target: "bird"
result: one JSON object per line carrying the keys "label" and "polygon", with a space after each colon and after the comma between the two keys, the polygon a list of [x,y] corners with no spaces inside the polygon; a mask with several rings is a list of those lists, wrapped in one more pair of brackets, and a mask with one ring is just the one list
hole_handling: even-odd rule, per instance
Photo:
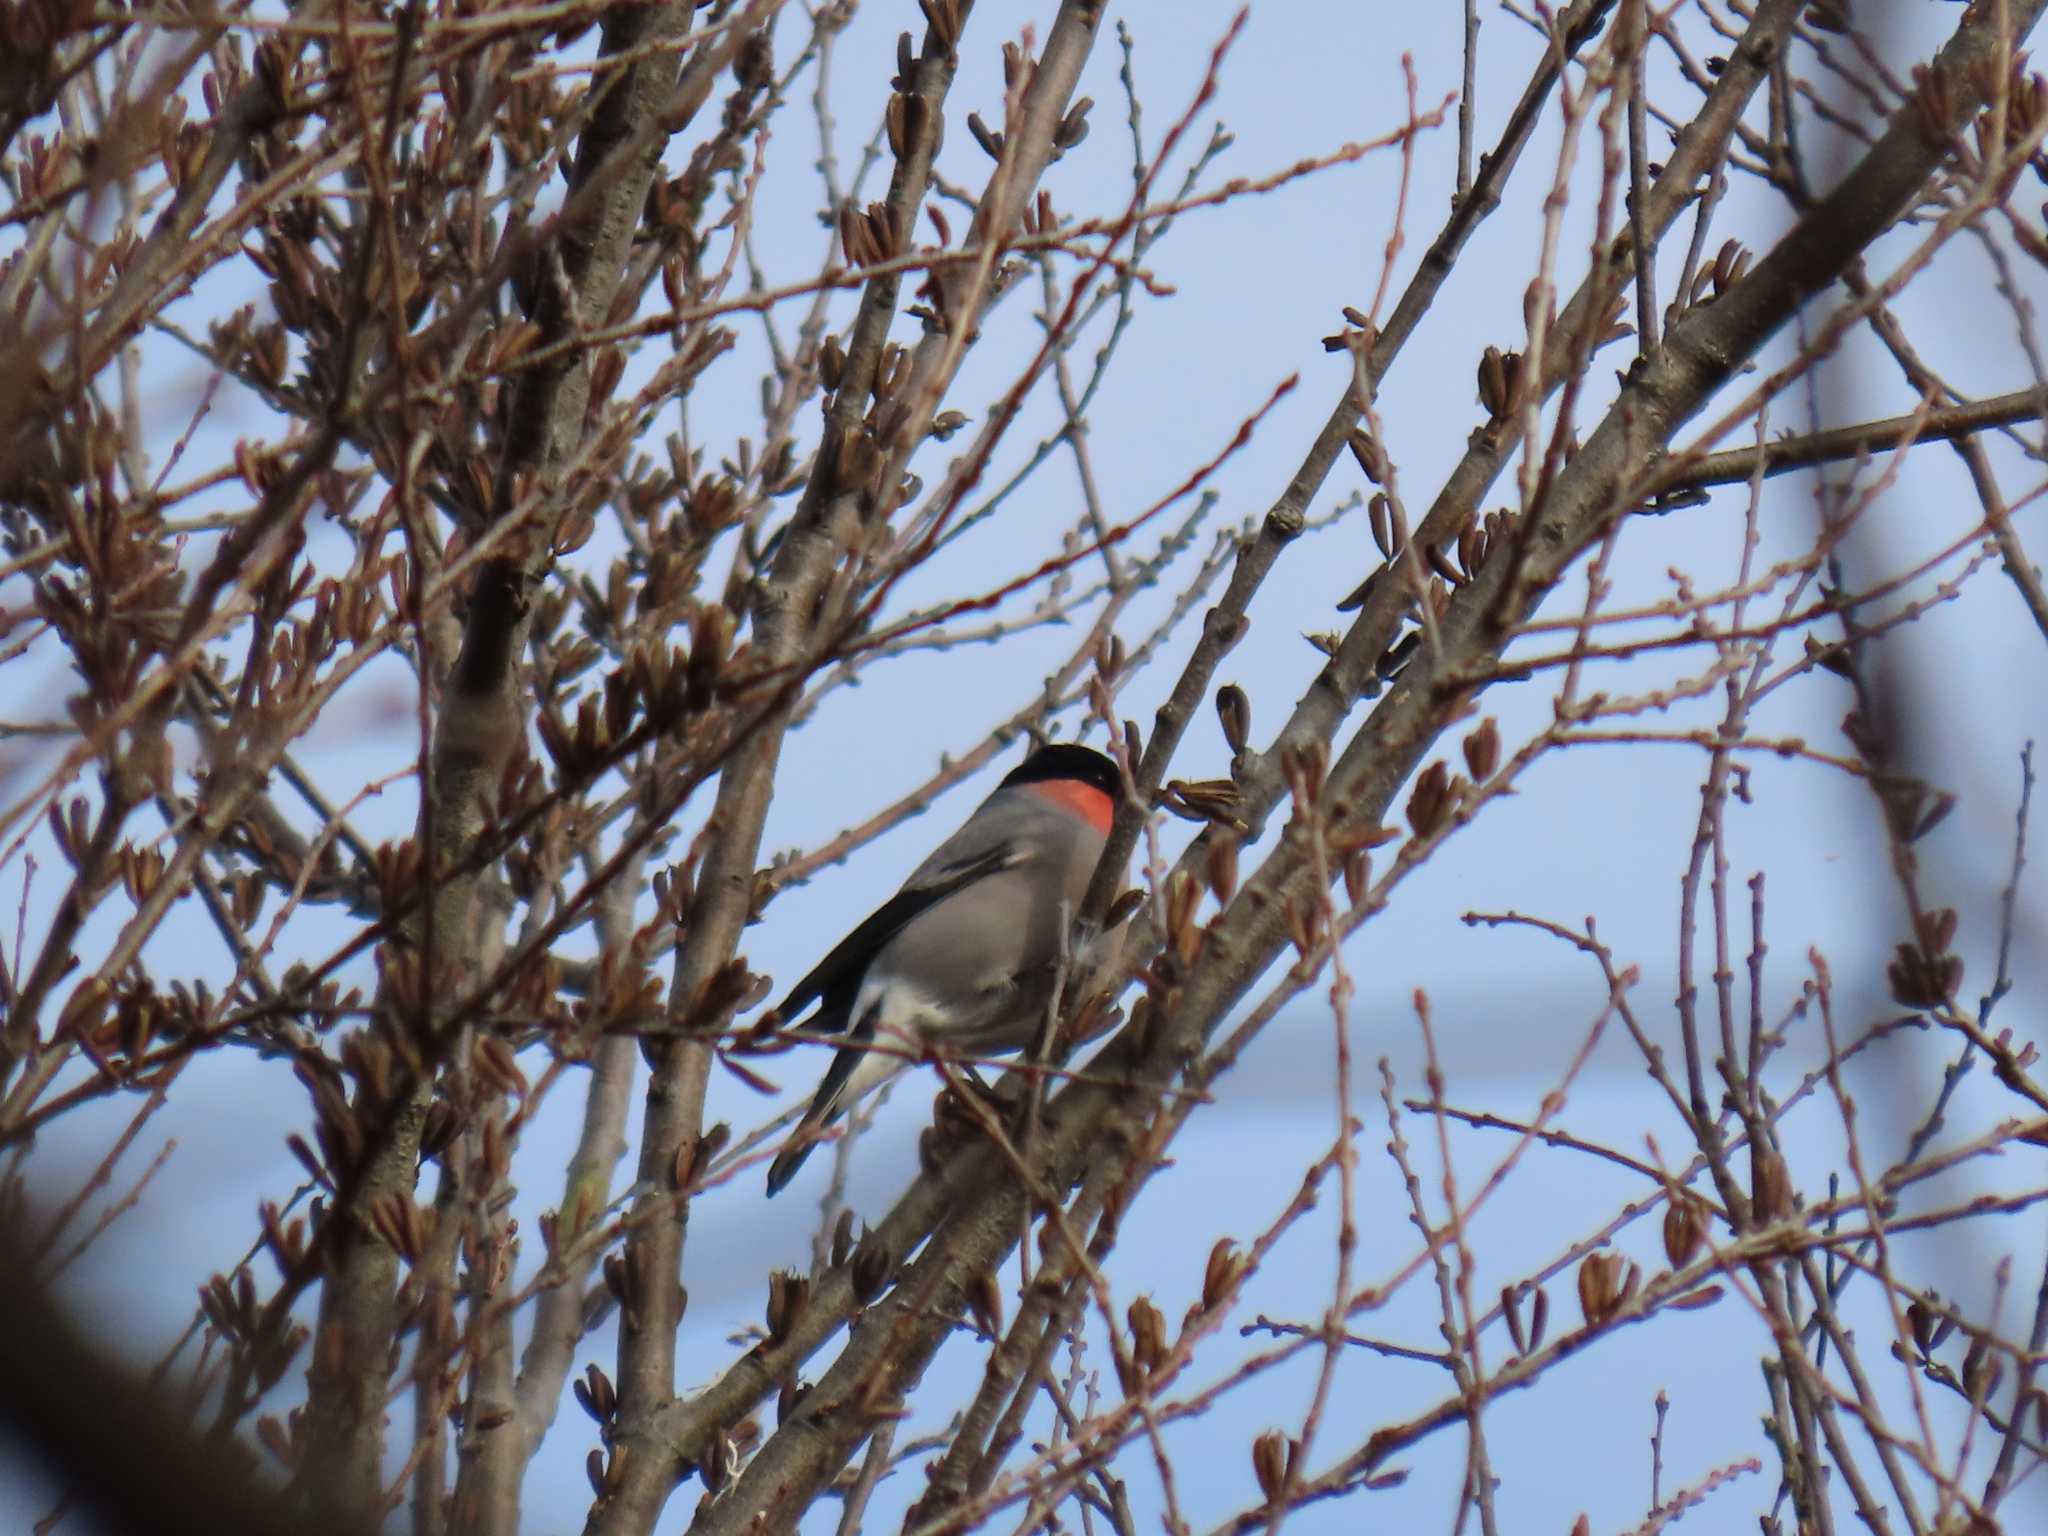
{"label": "bird", "polygon": [[788,994],[775,1014],[791,1025],[812,1009],[805,1033],[845,1036],[807,1111],[770,1166],[766,1183],[770,1197],[790,1182],[827,1127],[934,1043],[979,1055],[1021,1050],[1036,1040],[1080,909],[1124,789],[1121,772],[1110,756],[1076,743],[1052,743],[1036,748],[908,878],[899,891],[837,944]]}

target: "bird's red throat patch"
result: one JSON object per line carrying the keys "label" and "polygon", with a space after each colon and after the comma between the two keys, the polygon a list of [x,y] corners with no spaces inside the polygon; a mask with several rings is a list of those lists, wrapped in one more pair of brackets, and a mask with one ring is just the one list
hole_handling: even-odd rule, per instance
{"label": "bird's red throat patch", "polygon": [[1114,805],[1110,796],[1102,790],[1074,779],[1060,779],[1033,783],[1028,786],[1031,792],[1063,810],[1077,816],[1100,832],[1107,833],[1113,821]]}

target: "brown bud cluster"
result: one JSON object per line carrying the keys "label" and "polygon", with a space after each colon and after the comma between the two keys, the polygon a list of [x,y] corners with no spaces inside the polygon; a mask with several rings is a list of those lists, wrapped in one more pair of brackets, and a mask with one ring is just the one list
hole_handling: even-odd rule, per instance
{"label": "brown bud cluster", "polygon": [[1589,1327],[1596,1327],[1608,1320],[1632,1298],[1640,1284],[1641,1272],[1635,1264],[1616,1252],[1604,1251],[1590,1254],[1582,1262],[1577,1275],[1577,1291],[1583,1317]]}
{"label": "brown bud cluster", "polygon": [[1215,706],[1223,733],[1234,759],[1242,756],[1247,749],[1251,726],[1251,707],[1248,697],[1239,685],[1232,683],[1220,687],[1215,694]]}
{"label": "brown bud cluster", "polygon": [[826,337],[819,348],[817,359],[820,381],[827,391],[836,391],[840,386],[844,373],[846,355],[840,342],[836,335]]}
{"label": "brown bud cluster", "polygon": [[1411,792],[1405,816],[1416,838],[1425,839],[1435,835],[1448,821],[1457,797],[1447,765],[1440,761],[1429,765],[1418,778]]}
{"label": "brown bud cluster", "polygon": [[830,1242],[829,1265],[835,1269],[842,1267],[848,1262],[853,1250],[854,1213],[850,1207],[841,1210],[835,1224]]}
{"label": "brown bud cluster", "polygon": [[1203,1311],[1213,1311],[1231,1298],[1250,1267],[1250,1258],[1241,1253],[1234,1242],[1226,1238],[1219,1240],[1213,1247],[1205,1265],[1201,1302]]}
{"label": "brown bud cluster", "polygon": [[1484,351],[1478,367],[1478,399],[1488,413],[1490,422],[1500,422],[1510,417],[1521,403],[1525,370],[1522,354],[1504,351],[1489,345]]}
{"label": "brown bud cluster", "polygon": [[1373,539],[1383,558],[1391,559],[1408,545],[1409,533],[1405,512],[1386,492],[1374,492],[1368,503],[1368,520]]}
{"label": "brown bud cluster", "polygon": [[1987,1400],[1996,1389],[2003,1374],[2002,1365],[1991,1357],[1991,1337],[1981,1333],[1974,1336],[1966,1355],[1961,1374],[1963,1385],[1973,1402],[1981,1403]]}
{"label": "brown bud cluster", "polygon": [[786,1341],[802,1315],[810,1297],[811,1283],[807,1276],[791,1270],[775,1270],[770,1273],[766,1313],[767,1335],[771,1344],[780,1344]]}
{"label": "brown bud cluster", "polygon": [[1898,945],[1887,971],[1892,998],[1906,1008],[1934,1010],[1945,1008],[1953,1001],[1961,985],[1964,969],[1962,958],[1950,950],[1958,925],[1957,913],[1952,909],[1944,908],[1920,913],[1916,922],[1917,940]]}
{"label": "brown bud cluster", "polygon": [[1532,1288],[1534,1298],[1531,1316],[1525,1323],[1519,1302],[1523,1290],[1515,1286],[1503,1287],[1501,1295],[1501,1310],[1517,1353],[1524,1356],[1541,1347],[1547,1331],[1549,1305],[1547,1292],[1538,1287]]}
{"label": "brown bud cluster", "polygon": [[1710,1214],[1705,1202],[1686,1192],[1678,1191],[1668,1203],[1662,1226],[1663,1242],[1667,1258],[1673,1269],[1682,1269],[1693,1261],[1706,1237]]}
{"label": "brown bud cluster", "polygon": [[1092,98],[1083,96],[1072,105],[1055,129],[1053,139],[1056,151],[1061,153],[1076,146],[1086,138],[1089,130],[1087,115],[1093,104]]}
{"label": "brown bud cluster", "polygon": [[930,41],[947,53],[956,49],[962,32],[963,18],[958,0],[918,0],[929,29]]}
{"label": "brown bud cluster", "polygon": [[1300,1450],[1299,1442],[1279,1430],[1269,1430],[1255,1439],[1252,1446],[1252,1460],[1255,1477],[1264,1499],[1269,1506],[1277,1504],[1283,1495]]}
{"label": "brown bud cluster", "polygon": [[968,1281],[964,1299],[976,1326],[983,1335],[992,1339],[1001,1336],[1004,1311],[1001,1286],[994,1269],[983,1269],[976,1272]]}
{"label": "brown bud cluster", "polygon": [[1790,1172],[1782,1156],[1769,1145],[1753,1145],[1751,1149],[1751,1186],[1752,1214],[1760,1225],[1789,1218],[1797,1208]]}
{"label": "brown bud cluster", "polygon": [[1388,471],[1388,462],[1383,446],[1363,428],[1353,429],[1347,440],[1347,446],[1367,479],[1376,487],[1384,484]]}
{"label": "brown bud cluster", "polygon": [[1105,919],[1105,930],[1112,930],[1123,925],[1145,905],[1147,898],[1146,891],[1133,887],[1123,891],[1112,901]]}
{"label": "brown bud cluster", "polygon": [[1206,884],[1219,905],[1227,905],[1235,893],[1239,870],[1239,843],[1237,838],[1228,832],[1219,831],[1210,845],[1205,866]]}
{"label": "brown bud cluster", "polygon": [[1443,546],[1429,546],[1426,552],[1432,568],[1454,587],[1468,583],[1475,578],[1493,551],[1507,544],[1518,522],[1517,515],[1505,509],[1495,509],[1482,519],[1475,515],[1466,520],[1455,542],[1455,565],[1443,557]]}
{"label": "brown bud cluster", "polygon": [[579,1405],[601,1426],[609,1425],[617,1410],[617,1395],[614,1386],[604,1371],[595,1362],[588,1364],[584,1377],[572,1381],[572,1388]]}
{"label": "brown bud cluster", "polygon": [[1957,107],[1946,76],[1941,70],[1916,63],[1911,70],[1913,87],[1909,100],[1922,141],[1930,149],[1944,151],[1948,150],[1955,128]]}
{"label": "brown bud cluster", "polygon": [[792,1377],[783,1382],[778,1390],[776,1409],[778,1427],[790,1421],[800,1409],[810,1394],[810,1386]]}
{"label": "brown bud cluster", "polygon": [[1192,781],[1176,779],[1168,781],[1161,791],[1161,805],[1173,814],[1189,821],[1213,823],[1241,831],[1247,829],[1242,817],[1245,801],[1244,793],[1232,779],[1212,779]]}
{"label": "brown bud cluster", "polygon": [[843,255],[850,266],[863,267],[882,263],[902,253],[905,241],[894,212],[886,202],[872,202],[864,213],[847,204],[839,209],[838,227]]}
{"label": "brown bud cluster", "polygon": [[1132,1302],[1126,1312],[1131,1334],[1130,1363],[1130,1378],[1122,1381],[1127,1395],[1134,1395],[1165,1360],[1167,1349],[1165,1318],[1149,1298],[1141,1296]]}
{"label": "brown bud cluster", "polygon": [[730,1432],[719,1430],[708,1436],[703,1456],[698,1468],[700,1480],[708,1494],[716,1495],[729,1486],[737,1472],[740,1455],[738,1444]]}
{"label": "brown bud cluster", "polygon": [[280,1207],[274,1202],[265,1200],[259,1204],[259,1216],[265,1245],[270,1249],[281,1271],[290,1274],[304,1258],[306,1225],[303,1218],[293,1217],[287,1224],[283,1219]]}
{"label": "brown bud cluster", "polygon": [[1352,306],[1344,306],[1341,312],[1347,329],[1336,334],[1322,338],[1322,344],[1326,352],[1350,351],[1359,356],[1369,353],[1378,341],[1378,332],[1370,317]]}
{"label": "brown bud cluster", "polygon": [[1944,1342],[1955,1327],[1955,1318],[1943,1304],[1938,1292],[1930,1290],[1924,1296],[1909,1303],[1906,1310],[1907,1321],[1916,1345],[1923,1356],[1929,1355]]}
{"label": "brown bud cluster", "polygon": [[894,1275],[895,1263],[887,1244],[879,1234],[871,1231],[864,1235],[852,1254],[851,1288],[856,1301],[863,1305],[870,1303],[890,1282]]}
{"label": "brown bud cluster", "polygon": [[1694,276],[1690,288],[1684,296],[1688,306],[1699,306],[1709,304],[1731,290],[1748,271],[1752,261],[1752,253],[1731,238],[1723,244],[1713,261],[1704,265]]}
{"label": "brown bud cluster", "polygon": [[978,144],[991,158],[1000,162],[1006,138],[1001,132],[990,129],[977,112],[969,112],[966,125]]}
{"label": "brown bud cluster", "polygon": [[885,129],[892,153],[900,160],[910,156],[922,140],[930,107],[921,95],[899,91],[891,95],[885,110]]}

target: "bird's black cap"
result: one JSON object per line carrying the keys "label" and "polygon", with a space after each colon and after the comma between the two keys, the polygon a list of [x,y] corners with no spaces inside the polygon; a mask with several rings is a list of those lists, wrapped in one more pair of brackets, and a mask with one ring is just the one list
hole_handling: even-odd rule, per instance
{"label": "bird's black cap", "polygon": [[1122,776],[1114,760],[1099,751],[1073,743],[1055,743],[1040,747],[1002,780],[1002,788],[1063,780],[1079,781],[1116,799],[1122,795]]}

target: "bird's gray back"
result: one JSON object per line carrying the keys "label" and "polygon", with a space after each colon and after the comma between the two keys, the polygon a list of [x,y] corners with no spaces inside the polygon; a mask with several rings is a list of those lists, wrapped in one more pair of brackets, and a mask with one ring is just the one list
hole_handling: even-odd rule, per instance
{"label": "bird's gray back", "polygon": [[896,979],[909,980],[930,1006],[949,1016],[948,1039],[967,1047],[1013,1047],[1031,1039],[1045,1004],[1068,927],[1083,898],[1104,841],[1099,830],[1051,804],[1024,785],[998,790],[975,816],[913,873],[909,886],[940,877],[946,869],[1008,845],[1026,852],[1023,861],[983,878],[916,916],[881,949],[868,971],[867,984],[879,991]]}

